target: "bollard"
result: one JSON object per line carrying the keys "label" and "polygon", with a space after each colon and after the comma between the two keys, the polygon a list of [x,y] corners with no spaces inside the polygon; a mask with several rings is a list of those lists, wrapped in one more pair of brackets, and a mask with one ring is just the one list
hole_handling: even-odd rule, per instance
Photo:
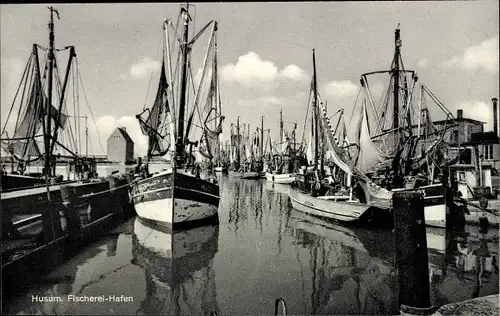
{"label": "bollard", "polygon": [[426,233],[424,213],[424,202],[422,193],[415,191],[400,191],[393,194],[393,213],[396,256],[399,284],[399,299],[400,311],[405,314],[431,315],[436,309],[430,304],[430,293],[428,259]]}
{"label": "bollard", "polygon": [[54,216],[54,214],[52,206],[50,203],[44,203],[44,205],[43,209],[41,213],[42,217],[42,223],[43,227],[42,232],[44,239],[44,243],[47,244],[56,238],[56,216]]}
{"label": "bollard", "polygon": [[111,194],[111,199],[112,205],[110,205],[111,208],[113,213],[115,214],[115,218],[120,222],[123,218],[123,214],[124,212],[122,206],[122,202],[120,198],[121,189],[116,190],[116,188],[121,186],[121,180],[118,178],[111,176],[110,176],[108,180],[111,191],[110,196]]}
{"label": "bollard", "polygon": [[77,198],[75,187],[68,185],[64,185],[60,187],[61,195],[63,203],[65,209],[65,213],[67,225],[67,230],[68,238],[70,241],[75,243],[81,240],[82,234],[82,226],[79,211],[77,205]]}

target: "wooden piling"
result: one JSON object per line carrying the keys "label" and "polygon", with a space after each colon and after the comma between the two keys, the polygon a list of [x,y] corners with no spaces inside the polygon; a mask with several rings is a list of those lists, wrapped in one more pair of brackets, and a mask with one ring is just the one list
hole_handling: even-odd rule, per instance
{"label": "wooden piling", "polygon": [[60,187],[65,213],[67,225],[67,231],[69,242],[76,243],[80,241],[82,236],[82,226],[79,211],[77,205],[77,198],[75,187],[69,185],[65,185]]}
{"label": "wooden piling", "polygon": [[111,205],[113,213],[116,215],[114,216],[116,220],[121,221],[123,218],[124,211],[122,206],[122,202],[120,198],[121,193],[122,189],[120,189],[121,183],[120,179],[113,176],[108,177],[109,185],[109,186],[111,190],[110,194],[111,196],[111,201],[113,205]]}
{"label": "wooden piling", "polygon": [[430,315],[435,311],[430,302],[430,293],[428,259],[423,194],[416,191],[400,191],[393,194],[393,213],[396,256],[399,284],[399,304],[402,313],[424,315]]}

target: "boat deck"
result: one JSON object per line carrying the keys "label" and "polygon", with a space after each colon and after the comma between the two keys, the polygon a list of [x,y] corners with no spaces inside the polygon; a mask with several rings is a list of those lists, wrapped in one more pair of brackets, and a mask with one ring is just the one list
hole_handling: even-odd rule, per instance
{"label": "boat deck", "polygon": [[[36,187],[18,190],[8,192],[4,192],[0,193],[1,198],[2,202],[4,200],[21,197],[24,196],[33,195],[47,192],[47,188],[44,186],[39,186],[41,187]],[[60,185],[53,185],[49,187],[49,191],[51,192],[55,192],[59,190],[60,190]]]}

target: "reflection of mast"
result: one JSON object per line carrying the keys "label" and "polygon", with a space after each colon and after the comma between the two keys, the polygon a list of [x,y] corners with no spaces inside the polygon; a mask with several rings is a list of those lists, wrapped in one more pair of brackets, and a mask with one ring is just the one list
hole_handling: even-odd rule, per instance
{"label": "reflection of mast", "polygon": [[263,205],[262,197],[263,195],[263,187],[261,184],[260,189],[260,195],[259,195],[261,198],[259,200],[258,210],[260,210],[259,213],[259,223],[261,234],[263,233],[263,209],[262,211]]}
{"label": "reflection of mast", "polygon": [[312,280],[311,304],[311,314],[315,315],[316,314],[318,309],[317,302],[317,291],[316,286],[317,272],[317,247],[315,244],[312,248],[312,250],[310,247],[310,255],[311,267],[313,275]]}
{"label": "reflection of mast", "polygon": [[[304,310],[303,314],[306,314],[307,310],[306,300],[305,295],[305,284],[304,269],[301,262],[300,257],[298,242],[293,243],[296,256],[298,262],[300,267],[301,277],[301,289],[302,299],[304,306]],[[295,230],[292,230],[292,235],[296,241],[296,237]]]}
{"label": "reflection of mast", "polygon": [[236,193],[235,198],[235,223],[234,221],[235,227],[235,235],[237,234],[238,228],[239,217],[240,203],[240,182],[236,181],[235,184]]}
{"label": "reflection of mast", "polygon": [[[278,252],[280,255],[281,251],[281,247],[283,230],[283,219],[281,214],[280,213],[279,220],[278,236],[277,240],[278,248]],[[279,210],[282,211],[281,203],[280,202],[280,206]],[[281,200],[281,194],[277,194],[279,197]]]}

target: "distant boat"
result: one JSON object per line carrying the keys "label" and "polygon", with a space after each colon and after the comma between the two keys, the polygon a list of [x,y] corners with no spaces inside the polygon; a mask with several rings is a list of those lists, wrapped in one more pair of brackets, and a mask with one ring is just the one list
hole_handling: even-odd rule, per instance
{"label": "distant boat", "polygon": [[[87,116],[68,116],[70,99],[76,108],[78,100],[76,93],[68,97],[70,83],[75,89],[82,85],[80,77],[73,74],[78,74],[75,46],[68,46],[56,51],[69,51],[69,58],[64,77],[59,76],[59,68],[63,69],[56,59],[54,43],[55,38],[53,13],[59,18],[59,12],[50,6],[49,39],[48,49],[34,43],[9,113],[5,113],[7,118],[2,129],[1,147],[11,158],[11,170],[17,163],[17,168],[9,173],[6,168],[2,169],[1,182],[1,191],[23,189],[44,184],[49,185],[62,182],[62,176],[57,178],[55,172],[57,162],[70,159],[80,174],[85,174],[86,179],[96,177],[96,160],[88,158],[88,127],[85,125],[85,157],[78,150],[82,142],[79,134],[80,128],[79,120],[84,117],[87,121]],[[28,172],[30,164],[41,160],[44,164],[43,173],[32,173]],[[12,124],[16,127],[11,138],[8,134],[7,127]],[[43,56],[46,63],[41,65],[39,58],[39,52],[45,52]],[[11,113],[18,113],[18,117],[11,117]],[[56,155],[56,149],[61,151]],[[63,144],[62,139],[68,140]]]}
{"label": "distant boat", "polygon": [[[163,59],[156,98],[151,108],[137,116],[143,133],[148,136],[148,150],[147,157],[164,156],[170,151],[172,155],[172,164],[171,168],[151,176],[143,173],[142,178],[134,186],[132,190],[133,201],[137,214],[141,218],[172,229],[195,222],[202,223],[218,219],[217,211],[220,197],[218,184],[215,176],[203,177],[200,166],[195,163],[193,147],[198,146],[198,152],[206,158],[212,159],[214,150],[218,147],[219,136],[222,132],[222,125],[224,117],[220,115],[221,111],[217,66],[217,45],[216,41],[217,21],[210,21],[195,38],[188,39],[190,21],[189,4],[181,7],[180,14],[182,29],[180,33],[176,29],[172,33],[173,23],[168,20],[164,23],[165,37],[170,40],[165,41]],[[188,97],[191,84],[188,79],[191,73],[187,66],[190,62],[192,44],[198,40],[198,35],[210,29],[210,39],[198,87],[193,98]],[[175,49],[180,53],[179,64],[171,66],[171,52]],[[195,126],[201,127],[201,135],[198,141],[189,140]],[[188,99],[192,101],[190,114],[186,117]],[[193,121],[198,116],[202,121],[195,125]],[[171,41],[180,45],[171,48]],[[212,123],[216,126],[214,130],[209,127]],[[182,33],[182,39],[174,35]],[[144,119],[142,115],[147,112],[148,116]],[[167,73],[171,81],[167,80]],[[173,71],[179,69],[178,73]]]}
{"label": "distant boat", "polygon": [[236,131],[237,129],[236,135],[233,134],[233,130],[231,128],[231,133],[232,145],[234,140],[233,150],[231,153],[231,161],[229,171],[229,176],[236,178],[245,179],[259,179],[261,176],[259,172],[255,168],[255,164],[254,157],[252,152],[248,134],[246,134],[244,129],[243,134],[240,133],[240,127],[239,116],[237,119]]}
{"label": "distant boat", "polygon": [[292,139],[286,136],[283,126],[283,121],[282,112],[280,109],[280,136],[282,139],[280,145],[281,149],[279,154],[274,157],[274,163],[275,167],[274,170],[270,170],[265,173],[266,180],[270,182],[274,182],[284,184],[291,184],[295,179],[295,173],[289,171],[293,171],[294,163],[295,159],[294,158],[296,153],[295,148],[295,128],[292,134],[293,135]]}

